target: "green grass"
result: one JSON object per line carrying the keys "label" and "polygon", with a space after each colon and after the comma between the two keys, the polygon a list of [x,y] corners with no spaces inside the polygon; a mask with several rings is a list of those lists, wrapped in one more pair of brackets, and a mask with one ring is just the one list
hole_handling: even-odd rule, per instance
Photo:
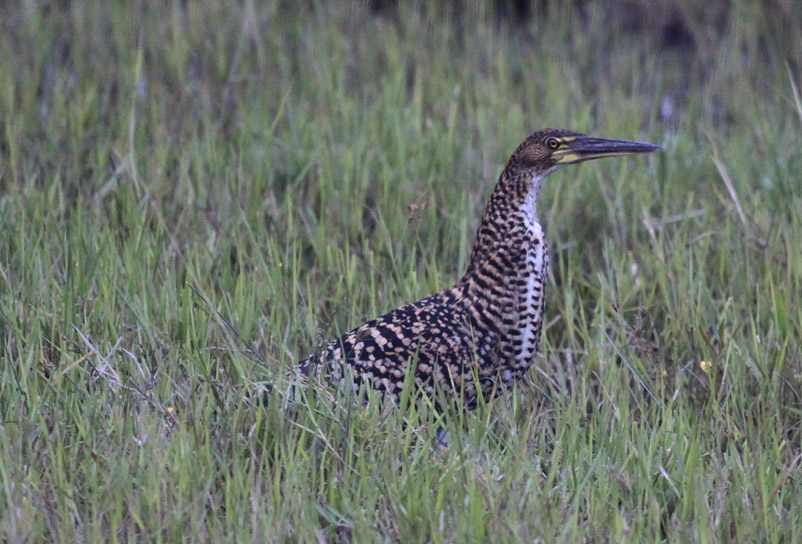
{"label": "green grass", "polygon": [[[789,542],[802,540],[802,108],[802,25],[791,2],[706,3],[716,16],[690,2],[676,2],[691,42],[664,44],[660,17],[640,25],[598,2],[555,3],[520,23],[468,5],[458,14],[423,4],[373,14],[361,3],[244,3],[232,8],[201,0],[150,7],[136,2],[12,3],[0,8],[0,536],[5,541],[429,541]],[[266,409],[243,404],[241,395],[255,383],[280,381],[284,370],[322,340],[453,283],[463,270],[482,208],[505,160],[526,134],[545,125],[661,144],[664,152],[644,159],[599,161],[553,175],[538,203],[553,248],[546,333],[535,368],[513,393],[446,422],[450,445],[443,452],[433,445],[438,426],[431,409],[407,401],[398,409],[352,403],[339,392],[271,403]]]}

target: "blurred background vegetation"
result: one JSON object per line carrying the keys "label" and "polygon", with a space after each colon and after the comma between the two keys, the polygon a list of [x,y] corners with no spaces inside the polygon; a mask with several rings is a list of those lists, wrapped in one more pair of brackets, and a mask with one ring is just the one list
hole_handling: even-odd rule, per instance
{"label": "blurred background vegetation", "polygon": [[[0,530],[7,541],[149,540],[518,541],[546,540],[793,541],[799,538],[802,366],[802,137],[802,12],[793,0],[490,2],[307,1],[51,2],[32,0],[0,3],[0,489]],[[546,338],[531,378],[511,395],[447,423],[452,443],[444,453],[432,452],[433,416],[410,407],[391,413],[316,399],[258,409],[239,402],[244,389],[281,377],[280,368],[363,320],[446,287],[460,276],[486,199],[508,156],[530,131],[547,126],[660,144],[665,152],[647,159],[602,162],[553,176],[538,205],[553,246]]]}

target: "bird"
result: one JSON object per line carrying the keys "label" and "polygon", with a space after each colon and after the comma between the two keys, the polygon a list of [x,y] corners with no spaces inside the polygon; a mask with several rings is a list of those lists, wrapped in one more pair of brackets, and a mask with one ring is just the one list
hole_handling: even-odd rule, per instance
{"label": "bird", "polygon": [[509,390],[524,376],[532,365],[538,350],[543,324],[546,300],[545,292],[549,265],[548,244],[536,210],[538,192],[549,175],[565,166],[605,157],[650,153],[661,148],[648,143],[591,137],[571,130],[550,128],[535,131],[520,144],[508,160],[489,199],[478,229],[465,273],[453,286],[366,322],[337,338],[322,344],[319,350],[296,364],[295,369],[305,379],[311,376],[324,376],[331,383],[370,387],[383,398],[398,401],[405,387],[414,387],[417,393],[432,397],[437,407],[445,402],[458,402],[469,409],[476,407],[479,398],[489,399]]}

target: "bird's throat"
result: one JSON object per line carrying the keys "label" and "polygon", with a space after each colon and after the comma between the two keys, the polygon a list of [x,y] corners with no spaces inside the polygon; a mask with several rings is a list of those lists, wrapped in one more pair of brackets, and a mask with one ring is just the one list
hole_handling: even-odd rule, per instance
{"label": "bird's throat", "polygon": [[540,184],[534,185],[526,197],[521,207],[521,212],[523,216],[526,227],[530,232],[535,230],[540,231],[541,229],[537,216],[536,205],[538,191]]}

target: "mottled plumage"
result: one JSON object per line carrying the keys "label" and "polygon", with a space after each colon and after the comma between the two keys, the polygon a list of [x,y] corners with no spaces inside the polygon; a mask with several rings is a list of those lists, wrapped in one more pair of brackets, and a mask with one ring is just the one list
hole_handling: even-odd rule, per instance
{"label": "mottled plumage", "polygon": [[568,130],[546,129],[535,132],[521,144],[509,159],[491,196],[477,233],[466,273],[454,286],[365,323],[326,345],[319,353],[299,362],[298,367],[307,376],[325,367],[327,377],[334,381],[352,380],[358,385],[366,384],[386,397],[397,398],[413,365],[414,381],[421,390],[430,395],[440,392],[448,398],[461,397],[468,407],[475,404],[479,389],[485,397],[507,390],[526,373],[533,361],[539,345],[545,306],[545,288],[548,266],[547,244],[536,213],[536,196],[544,179],[561,166],[605,156],[650,152],[659,148],[648,144],[592,138]]}

